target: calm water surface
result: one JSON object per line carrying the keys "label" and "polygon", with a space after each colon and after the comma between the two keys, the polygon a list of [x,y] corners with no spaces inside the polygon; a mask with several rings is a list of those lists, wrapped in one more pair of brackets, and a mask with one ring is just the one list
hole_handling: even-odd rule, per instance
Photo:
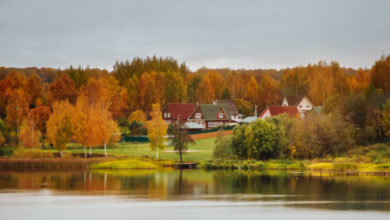
{"label": "calm water surface", "polygon": [[390,177],[326,177],[292,176],[285,172],[223,171],[188,170],[136,170],[130,171],[57,172],[0,172],[0,219],[252,219],[257,218],[280,219],[343,219],[347,218],[356,219],[390,219]]}

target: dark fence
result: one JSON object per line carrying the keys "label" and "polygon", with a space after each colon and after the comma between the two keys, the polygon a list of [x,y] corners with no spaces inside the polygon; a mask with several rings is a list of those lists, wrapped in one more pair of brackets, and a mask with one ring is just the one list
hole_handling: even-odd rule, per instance
{"label": "dark fence", "polygon": [[223,127],[215,128],[207,130],[195,131],[189,132],[190,135],[196,134],[200,134],[214,132],[221,130],[221,129],[226,130],[231,130],[235,127],[233,126],[225,126],[227,127]]}
{"label": "dark fence", "polygon": [[123,135],[121,141],[124,142],[135,142],[144,143],[149,142],[149,139],[145,136],[127,136]]}

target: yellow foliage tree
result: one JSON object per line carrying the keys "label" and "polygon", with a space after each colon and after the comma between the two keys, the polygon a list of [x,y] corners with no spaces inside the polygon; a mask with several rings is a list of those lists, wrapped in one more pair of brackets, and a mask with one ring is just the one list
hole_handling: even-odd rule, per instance
{"label": "yellow foliage tree", "polygon": [[249,81],[247,89],[247,96],[249,100],[252,104],[256,104],[258,101],[258,84],[254,76],[252,76]]}
{"label": "yellow foliage tree", "polygon": [[134,121],[142,122],[146,122],[147,119],[145,113],[141,110],[137,110],[130,114],[128,121],[130,122],[128,123],[130,123]]}
{"label": "yellow foliage tree", "polygon": [[74,107],[67,100],[65,101],[55,102],[53,105],[53,112],[46,124],[47,128],[47,136],[50,142],[61,154],[61,157],[63,152],[66,148],[66,144],[71,140],[72,136],[72,130],[71,119],[74,112]]}
{"label": "yellow foliage tree", "polygon": [[198,100],[202,103],[212,103],[212,100],[213,102],[215,96],[213,87],[208,77],[204,77],[198,88],[196,92]]}
{"label": "yellow foliage tree", "polygon": [[280,91],[279,90],[279,83],[274,79],[267,73],[265,73],[262,77],[259,87],[259,95],[260,93],[259,99],[259,103],[261,109],[267,105],[271,105],[276,104],[278,103]]}
{"label": "yellow foliage tree", "polygon": [[356,74],[356,75],[351,77],[347,80],[350,90],[354,92],[362,92],[366,89],[367,89],[370,83],[370,76],[369,72],[359,69]]}
{"label": "yellow foliage tree", "polygon": [[222,97],[222,93],[225,87],[225,79],[217,72],[213,70],[212,70],[204,77],[207,77],[210,81],[210,82],[214,89],[214,95],[216,99],[220,99]]}
{"label": "yellow foliage tree", "polygon": [[158,153],[159,149],[163,150],[165,147],[165,143],[167,139],[166,137],[167,133],[167,128],[168,126],[162,118],[162,116],[159,103],[155,104],[153,104],[152,108],[153,110],[151,114],[152,118],[153,119],[147,122],[148,134],[148,138],[150,142],[150,146],[153,151],[156,151],[156,159],[158,159]]}
{"label": "yellow foliage tree", "polygon": [[88,110],[87,100],[85,96],[84,95],[80,95],[77,100],[74,113],[72,116],[71,122],[72,126],[72,137],[75,142],[78,143],[82,144],[84,148],[84,155],[86,158],[86,126],[88,118]]}
{"label": "yellow foliage tree", "polygon": [[19,136],[20,141],[21,141],[23,146],[27,148],[30,148],[37,149],[41,147],[41,143],[40,140],[41,136],[41,132],[37,129],[35,125],[35,120],[34,122],[33,118],[29,117],[23,122]]}

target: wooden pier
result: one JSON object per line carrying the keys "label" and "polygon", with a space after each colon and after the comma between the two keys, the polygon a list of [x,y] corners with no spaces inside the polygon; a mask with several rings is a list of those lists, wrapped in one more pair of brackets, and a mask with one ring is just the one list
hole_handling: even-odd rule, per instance
{"label": "wooden pier", "polygon": [[195,167],[199,164],[197,163],[188,162],[184,162],[182,163],[175,163],[173,164],[173,168],[180,169],[188,169],[197,168]]}

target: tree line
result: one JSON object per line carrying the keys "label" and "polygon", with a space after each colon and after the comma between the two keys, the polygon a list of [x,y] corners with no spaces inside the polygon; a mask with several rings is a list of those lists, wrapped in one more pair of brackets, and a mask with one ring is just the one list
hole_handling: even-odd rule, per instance
{"label": "tree line", "polygon": [[[174,58],[150,57],[115,62],[112,72],[106,70],[71,66],[65,69],[43,68],[12,68],[0,67],[0,144],[17,145],[20,140],[25,147],[38,147],[39,143],[46,142],[61,148],[54,136],[56,129],[70,130],[69,135],[57,138],[74,141],[89,147],[110,143],[112,137],[104,134],[122,133],[126,126],[129,133],[148,133],[143,123],[152,117],[152,103],[159,103],[161,107],[168,103],[176,102],[209,103],[216,99],[232,99],[241,113],[248,116],[253,115],[255,104],[261,109],[267,105],[280,104],[284,95],[307,95],[314,104],[323,106],[326,113],[338,108],[344,118],[348,118],[348,122],[360,128],[363,135],[363,129],[374,131],[378,138],[386,135],[386,117],[387,111],[384,105],[390,92],[390,56],[383,56],[369,69],[354,69],[340,67],[337,62],[327,63],[323,61],[313,64],[279,70],[247,70],[215,69],[201,68],[194,72],[190,71],[184,63],[179,64]],[[93,125],[103,125],[112,128],[105,132]],[[339,107],[345,102],[351,103],[346,107]],[[364,112],[350,112],[356,108]],[[66,127],[54,128],[59,125]]]}

